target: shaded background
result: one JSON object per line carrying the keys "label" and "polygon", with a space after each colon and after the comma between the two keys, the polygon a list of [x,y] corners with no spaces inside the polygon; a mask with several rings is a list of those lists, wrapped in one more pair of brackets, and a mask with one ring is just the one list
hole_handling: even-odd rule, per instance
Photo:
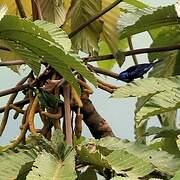
{"label": "shaded background", "polygon": [[[134,140],[134,113],[136,98],[118,99],[110,98],[110,94],[99,89],[94,89],[94,93],[91,97],[92,102],[93,102],[97,110],[101,115],[105,119],[106,119],[112,128],[115,135],[121,138],[125,139]],[[19,80],[30,71],[26,66],[22,66],[21,70],[19,75],[14,72],[8,68],[4,67],[0,67],[0,91],[11,87],[14,87]],[[0,145],[7,144],[11,140],[16,137],[19,133],[19,127],[21,120],[22,116],[20,116],[15,121],[12,117],[15,111],[11,111],[11,114],[9,118],[8,123],[2,137],[0,137]],[[148,33],[143,33],[133,36],[133,44],[135,48],[142,48],[149,47],[152,41]],[[162,5],[165,6],[169,4],[174,4],[177,0],[143,0],[143,2],[153,6],[158,6]],[[121,69],[117,66],[113,67],[113,71],[117,73],[124,70],[129,66],[133,65],[133,61],[131,57],[127,57],[125,62]],[[120,86],[125,83],[110,78],[106,78],[102,77],[104,80],[115,85]],[[140,55],[136,55],[139,63],[147,62],[147,54]],[[83,131],[83,135],[87,137],[92,137],[87,127],[84,125]],[[9,96],[4,97],[0,98],[0,107],[6,104]],[[149,121],[149,125],[155,125],[155,126],[159,125],[158,120],[154,117]],[[40,121],[36,118],[37,127],[41,127]],[[178,122],[180,118],[180,114],[178,112]],[[0,119],[2,118],[2,114],[0,114]]]}

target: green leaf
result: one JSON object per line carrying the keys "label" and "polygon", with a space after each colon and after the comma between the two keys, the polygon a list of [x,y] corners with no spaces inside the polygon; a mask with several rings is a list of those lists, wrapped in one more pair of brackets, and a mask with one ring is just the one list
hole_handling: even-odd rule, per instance
{"label": "green leaf", "polygon": [[180,133],[180,129],[175,129],[167,127],[161,127],[163,128],[157,127],[152,127],[148,128],[145,134],[146,136],[155,135],[153,139],[160,138],[166,138],[164,137],[169,138],[176,138]]}
{"label": "green leaf", "polygon": [[77,151],[77,155],[79,156],[77,156],[79,163],[93,165],[93,167],[99,170],[103,169],[104,168],[110,168],[110,166],[107,161],[106,161],[104,156],[98,151],[94,150],[95,146],[91,145],[87,146],[78,146]]}
{"label": "green leaf", "polygon": [[[119,15],[121,12],[120,8],[117,6],[116,6],[110,11],[109,11],[102,16],[103,23],[103,27],[102,38],[107,44],[109,48],[113,54],[114,56],[118,49],[118,34],[117,23],[119,16]],[[110,0],[103,0],[102,3],[102,7],[103,9],[110,5],[113,2]]]}
{"label": "green leaf", "polygon": [[[87,53],[93,54],[97,52],[98,50],[98,43],[102,29],[102,23],[98,20],[96,20],[87,27],[82,30],[72,38],[72,42],[73,46],[76,51],[80,50]],[[97,12],[101,11],[101,1],[97,0],[92,0],[86,1],[88,0],[83,0],[75,1],[77,0],[72,0],[71,7],[69,14],[69,15],[71,19],[71,32],[88,20],[92,17],[94,17],[97,13]]]}
{"label": "green leaf", "polygon": [[52,146],[54,150],[58,155],[59,158],[63,160],[66,159],[66,158],[72,150],[72,146],[68,145],[64,140],[64,135],[62,131],[58,129],[56,129],[53,134],[52,139]]}
{"label": "green leaf", "polygon": [[138,9],[136,12],[132,13],[126,13],[121,16],[119,20],[118,28],[119,30],[120,38],[123,38],[128,37],[135,34],[157,28],[164,26],[168,26],[175,25],[179,24],[180,20],[180,19],[177,15],[174,5],[170,6],[164,7],[157,8],[159,9],[152,8]]}
{"label": "green leaf", "polygon": [[64,48],[65,52],[68,55],[66,56],[70,55],[68,60],[65,61],[65,63],[72,67],[72,68],[76,70],[85,78],[95,86],[97,86],[96,78],[94,76],[86,67],[86,66],[83,65],[81,60],[80,60],[79,56],[74,53],[73,52],[71,48],[71,41],[68,37],[67,33],[58,27],[54,24],[45,21],[41,21],[37,20],[36,22],[35,20],[35,24],[41,28],[42,28],[49,33],[56,43]]}
{"label": "green leaf", "polygon": [[44,31],[48,32],[55,41],[58,44],[63,47],[66,52],[71,51],[71,45],[72,47],[71,41],[68,36],[67,33],[60,28],[56,25],[52,23],[46,21],[40,20],[36,20],[34,23],[39,27],[43,29]]}
{"label": "green leaf", "polygon": [[179,99],[180,88],[176,88],[178,89],[173,89],[170,91],[165,91],[155,95],[151,97],[150,96],[148,101],[144,101],[146,102],[140,106],[139,107],[136,112],[136,118],[135,116],[136,121],[139,126],[141,125],[142,121],[143,120],[151,116],[157,115],[161,113],[167,112],[178,109],[180,106],[180,97]]}
{"label": "green leaf", "polygon": [[0,167],[1,171],[0,172],[0,179],[9,180],[15,179],[18,177],[20,177],[27,173],[31,168],[34,161],[37,155],[35,150],[34,150],[30,148],[24,147],[22,148],[17,148],[12,151],[13,150],[9,150],[5,152],[1,152],[0,155],[0,162],[1,160]]}
{"label": "green leaf", "polygon": [[[117,61],[110,59],[112,60],[98,61],[97,60],[97,65],[101,68],[105,69],[110,70],[112,69],[116,62]],[[101,41],[99,44],[99,54],[100,56],[106,54],[111,53],[111,52],[106,42],[105,41]]]}
{"label": "green leaf", "polygon": [[[16,47],[12,46],[20,53],[22,49],[23,57],[26,57],[26,53],[27,53],[27,57],[25,61],[28,65],[39,66],[39,62],[40,60],[48,62],[51,66],[55,68],[65,79],[71,83],[78,92],[80,92],[79,84],[77,82],[73,74],[72,73],[71,68],[76,70],[96,86],[96,81],[92,73],[91,73],[87,69],[80,61],[75,55],[67,54],[61,45],[55,42],[55,41],[48,32],[44,31],[44,29],[40,28],[36,25],[23,19],[19,19],[18,17],[9,16],[5,16],[0,22],[1,29],[0,30],[0,37],[9,42],[11,41],[18,46]],[[29,59],[31,55],[34,59],[38,56],[39,58],[35,60],[37,61],[32,63]],[[37,74],[37,69],[33,69],[34,70]],[[51,22],[47,28],[52,25]],[[55,37],[56,41],[59,38]],[[27,49],[27,52],[24,53]]]}
{"label": "green leaf", "polygon": [[[0,30],[0,34],[1,32],[0,38],[7,39],[9,40],[7,41],[14,41],[12,42],[19,44],[22,48],[22,46],[29,51],[31,51],[33,55],[35,54],[44,59],[45,58],[47,62],[51,65],[66,79],[74,85],[75,89],[79,91],[79,86],[74,77],[69,66],[65,64],[65,60],[69,60],[68,55],[65,55],[65,54],[62,49],[55,44],[54,41],[48,33],[44,31],[34,24],[23,19],[19,19],[18,17],[12,16],[5,16],[0,22],[1,29]],[[31,63],[29,59],[24,59],[25,61],[28,65]],[[38,58],[36,63],[39,63],[40,58]],[[15,48],[19,50],[19,47]]]}
{"label": "green leaf", "polygon": [[132,5],[136,7],[136,8],[143,9],[148,7],[149,6],[140,1],[136,0],[124,0],[124,2],[125,2]]}
{"label": "green leaf", "polygon": [[170,180],[179,180],[180,178],[180,170],[178,170],[175,174],[175,176]]}
{"label": "green leaf", "polygon": [[[0,49],[0,61],[5,62],[5,61],[9,61],[13,59],[13,61],[19,60],[20,59],[16,53],[12,51],[7,51]],[[7,66],[7,68],[9,68],[15,72],[15,73],[19,73],[19,69],[20,65],[14,65],[12,66]],[[0,46],[6,47],[6,48],[10,49],[9,45],[8,47],[7,45],[8,44],[3,42],[5,41],[1,40],[0,41]]]}
{"label": "green leaf", "polygon": [[57,26],[61,26],[64,22],[66,18],[66,10],[63,3],[63,0],[55,0],[57,1],[51,0],[40,0],[39,2],[42,14],[44,20],[55,23]]}
{"label": "green leaf", "polygon": [[130,153],[124,150],[115,150],[106,157],[106,159],[110,165],[111,165],[113,170],[115,170],[116,173],[122,173],[123,170],[129,177],[134,178],[141,177],[145,176],[149,174],[155,170],[153,166],[151,163],[144,161],[139,158],[138,158]]}
{"label": "green leaf", "polygon": [[177,81],[180,77],[180,76],[176,76],[176,77],[164,78],[153,78],[155,77],[140,79],[141,80],[136,80],[123,86],[122,86],[115,91],[112,95],[112,97],[117,98],[135,97],[139,97],[143,96],[159,94],[161,92],[170,91],[175,88],[180,88],[180,86],[179,84],[175,82],[177,77],[177,79]]}
{"label": "green leaf", "polygon": [[39,180],[43,179],[50,180],[57,180],[61,179],[66,180],[76,179],[75,162],[75,155],[74,151],[71,151],[68,155],[64,161],[61,160],[51,154],[46,152],[47,151],[41,151],[43,152],[39,154],[35,161],[33,165],[32,172],[31,170],[27,177],[27,180],[35,180],[33,179]]}
{"label": "green leaf", "polygon": [[45,108],[51,107],[49,108],[56,108],[60,105],[58,104],[64,103],[59,99],[60,98],[56,96],[50,92],[41,90],[40,89],[36,91],[37,94],[40,101],[41,106]]}
{"label": "green leaf", "polygon": [[[169,154],[168,153],[164,151],[160,151],[148,148],[149,147],[141,144],[133,143],[126,141],[124,141],[114,137],[107,137],[99,140],[95,140],[94,142],[97,146],[97,150],[98,148],[102,154],[106,154],[110,153],[115,150],[122,150],[126,151],[131,154],[143,160],[144,161],[151,163],[157,170],[165,173],[170,175],[174,175],[175,172],[179,169],[180,165],[180,158],[174,158],[174,156]],[[93,145],[93,144],[91,141],[90,143]]]}

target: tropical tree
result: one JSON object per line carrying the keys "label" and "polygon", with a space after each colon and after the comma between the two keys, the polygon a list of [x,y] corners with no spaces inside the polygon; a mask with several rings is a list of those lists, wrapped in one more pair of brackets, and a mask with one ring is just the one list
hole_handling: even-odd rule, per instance
{"label": "tropical tree", "polygon": [[[15,110],[14,119],[21,118],[20,132],[17,138],[6,146],[2,146],[0,150],[0,179],[22,179],[48,179],[97,179],[99,174],[105,178],[114,180],[123,179],[180,179],[180,156],[178,135],[180,131],[177,127],[177,111],[180,106],[180,73],[179,69],[180,45],[180,2],[169,6],[155,8],[136,0],[117,0],[113,2],[109,0],[64,0],[22,0],[8,1],[0,0],[0,66],[7,66],[17,73],[22,65],[29,66],[30,72],[14,87],[0,91],[0,97],[10,95],[6,105],[0,108],[0,112],[3,116],[0,126],[0,135],[2,135],[10,118],[9,114],[11,110]],[[90,99],[93,90],[91,83],[95,88],[99,88],[110,93],[112,98],[122,98],[137,97],[134,121],[135,125],[134,130],[137,140],[133,142],[116,137],[105,119],[98,113]],[[102,74],[119,80],[119,75],[111,70],[117,63],[120,68],[124,63],[127,56],[132,56],[135,65],[140,64],[135,54],[142,54],[147,52],[149,61],[161,60],[144,79],[135,80],[120,87],[107,83],[97,75]],[[146,31],[153,41],[150,48],[134,49],[132,40],[132,36]],[[83,120],[95,139],[87,139],[81,136]],[[157,116],[161,126],[148,128],[147,124],[152,116]],[[38,129],[35,121],[42,121],[42,127]],[[95,66],[90,62],[97,62]]]}

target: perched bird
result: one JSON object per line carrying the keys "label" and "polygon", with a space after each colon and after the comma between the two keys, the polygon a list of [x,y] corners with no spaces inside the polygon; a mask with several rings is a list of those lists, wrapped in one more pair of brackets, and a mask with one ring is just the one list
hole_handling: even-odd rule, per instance
{"label": "perched bird", "polygon": [[140,64],[130,67],[126,70],[120,73],[119,76],[119,80],[123,81],[128,83],[134,80],[135,79],[139,78],[143,78],[143,75],[149,71],[154,65],[162,61],[163,60],[160,60],[152,63],[148,63]]}

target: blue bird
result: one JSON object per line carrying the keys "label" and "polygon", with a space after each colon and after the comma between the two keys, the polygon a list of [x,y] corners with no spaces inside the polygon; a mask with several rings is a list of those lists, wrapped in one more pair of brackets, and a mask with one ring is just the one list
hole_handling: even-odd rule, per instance
{"label": "blue bird", "polygon": [[123,81],[128,83],[134,80],[135,79],[139,78],[143,78],[143,75],[149,71],[154,65],[162,61],[163,60],[160,60],[152,63],[148,63],[140,64],[133,66],[129,67],[128,69],[124,71],[119,74],[119,80]]}

